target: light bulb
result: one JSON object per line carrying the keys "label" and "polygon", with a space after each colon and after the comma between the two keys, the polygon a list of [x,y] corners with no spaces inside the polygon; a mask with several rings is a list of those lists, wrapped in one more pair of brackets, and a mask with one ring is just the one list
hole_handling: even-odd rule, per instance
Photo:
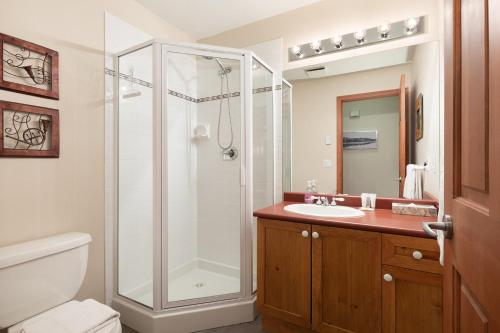
{"label": "light bulb", "polygon": [[384,40],[388,38],[390,33],[390,29],[391,27],[390,23],[385,23],[378,27],[378,31],[380,35],[380,38]]}
{"label": "light bulb", "polygon": [[317,40],[310,43],[310,45],[311,49],[315,51],[316,54],[319,54],[323,52],[323,49],[321,45],[321,41],[319,40]]}
{"label": "light bulb", "polygon": [[406,28],[406,32],[409,36],[410,35],[416,32],[419,22],[419,18],[408,18],[405,23]]}
{"label": "light bulb", "polygon": [[354,33],[354,36],[358,44],[363,44],[365,42],[366,32],[365,30],[359,30]]}
{"label": "light bulb", "polygon": [[343,48],[344,44],[343,45],[343,40],[342,35],[334,35],[331,39],[332,44],[336,47],[335,48],[339,49]]}
{"label": "light bulb", "polygon": [[292,52],[296,57],[301,58],[305,57],[304,56],[304,55],[300,47],[301,46],[295,46],[292,48]]}

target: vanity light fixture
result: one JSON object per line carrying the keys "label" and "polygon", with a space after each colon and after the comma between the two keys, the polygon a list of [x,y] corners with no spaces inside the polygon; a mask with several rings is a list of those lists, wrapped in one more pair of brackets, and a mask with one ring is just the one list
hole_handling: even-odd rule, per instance
{"label": "vanity light fixture", "polygon": [[302,51],[300,46],[294,46],[292,49],[293,54],[298,58],[302,58],[304,57],[304,53]]}
{"label": "vanity light fixture", "polygon": [[389,23],[385,23],[378,27],[378,29],[379,35],[381,40],[385,40],[389,37],[391,26],[391,24]]}
{"label": "vanity light fixture", "polygon": [[321,54],[323,51],[323,50],[320,39],[312,42],[310,44],[311,49],[317,54]]}
{"label": "vanity light fixture", "polygon": [[418,24],[419,26],[419,21],[420,21],[418,17],[412,17],[414,18],[410,18],[405,21],[406,30],[406,34],[409,35],[410,35],[414,34],[417,30]]}
{"label": "vanity light fixture", "polygon": [[334,35],[334,37],[332,37],[330,41],[334,45],[336,49],[342,49],[344,45],[343,40],[343,39],[342,35]]}
{"label": "vanity light fixture", "polygon": [[315,39],[311,41],[288,48],[288,60],[291,62],[312,57],[339,52],[356,48],[363,47],[379,43],[383,43],[404,38],[412,38],[414,36],[425,32],[425,16],[414,16],[416,17],[407,18],[397,21],[382,21],[379,25],[368,28],[360,27],[359,31],[353,31],[343,34],[337,34],[325,39]]}
{"label": "vanity light fixture", "polygon": [[366,30],[358,30],[353,34],[356,41],[358,45],[364,44],[366,41]]}

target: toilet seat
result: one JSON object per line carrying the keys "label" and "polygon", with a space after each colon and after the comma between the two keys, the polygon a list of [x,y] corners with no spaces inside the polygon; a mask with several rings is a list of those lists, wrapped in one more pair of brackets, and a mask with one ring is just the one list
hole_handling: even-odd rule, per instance
{"label": "toilet seat", "polygon": [[81,302],[77,301],[70,301],[19,323],[9,328],[7,333],[45,333],[47,332],[56,333],[121,333],[121,326],[118,313],[109,307],[94,300],[90,299]]}

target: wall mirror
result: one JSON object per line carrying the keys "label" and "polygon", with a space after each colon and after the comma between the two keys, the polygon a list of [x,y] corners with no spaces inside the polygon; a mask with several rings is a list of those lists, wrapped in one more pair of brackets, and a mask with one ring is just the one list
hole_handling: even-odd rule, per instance
{"label": "wall mirror", "polygon": [[[283,126],[283,188],[301,192],[306,191],[308,181],[315,180],[317,192],[357,195],[364,193],[374,193],[382,197],[438,198],[440,190],[439,170],[440,160],[440,57],[438,42],[429,42],[421,44],[409,46],[286,70],[283,74],[288,83],[283,85]],[[405,193],[405,178],[422,185],[407,186]]]}

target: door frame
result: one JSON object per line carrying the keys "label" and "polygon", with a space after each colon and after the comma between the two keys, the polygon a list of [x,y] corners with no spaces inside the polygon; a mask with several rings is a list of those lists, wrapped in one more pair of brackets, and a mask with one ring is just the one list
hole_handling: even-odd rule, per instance
{"label": "door frame", "polygon": [[[397,88],[395,89],[385,90],[354,94],[349,95],[337,96],[337,173],[336,177],[337,183],[337,193],[343,193],[343,116],[343,103],[348,102],[387,97],[400,96],[401,89]],[[406,165],[408,161],[408,148],[407,144],[408,128],[406,121],[406,108],[404,113],[400,107],[400,112],[399,133],[405,133],[405,135],[399,137],[400,144],[399,165]],[[399,196],[402,197],[402,184],[404,183],[405,173],[399,166],[400,185],[399,188]],[[405,87],[405,100],[409,90]],[[404,147],[404,154],[401,154],[401,147]]]}

